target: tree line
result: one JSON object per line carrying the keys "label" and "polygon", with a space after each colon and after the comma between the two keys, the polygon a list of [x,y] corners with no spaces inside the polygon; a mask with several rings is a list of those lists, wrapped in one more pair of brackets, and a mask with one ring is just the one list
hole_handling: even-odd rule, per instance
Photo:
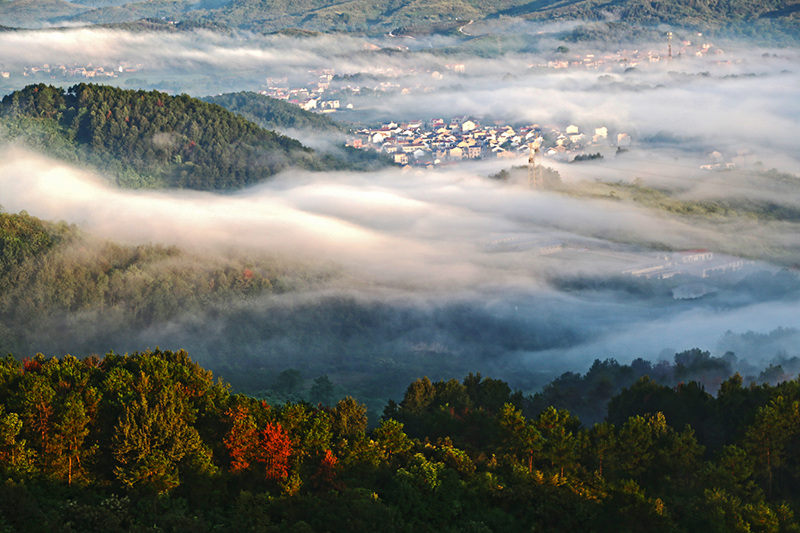
{"label": "tree line", "polygon": [[313,129],[318,132],[347,133],[348,129],[325,115],[312,113],[288,102],[250,91],[244,91],[233,93],[228,93],[202,98],[206,102],[216,104],[230,111],[241,115],[253,122],[265,128],[272,129]]}
{"label": "tree line", "polygon": [[[646,378],[614,397],[607,420],[587,426],[567,410],[551,407],[531,412],[522,395],[502,381],[471,374],[462,381],[418,379],[411,383],[399,403],[390,401],[380,422],[369,427],[365,407],[351,396],[327,404],[291,403],[276,405],[235,393],[190,359],[185,351],[154,350],[126,355],[17,359],[10,355],[0,360],[0,475],[0,531],[563,531],[800,531],[795,515],[800,476],[800,380],[770,386],[745,385],[737,374],[723,382],[715,399],[693,382],[673,388],[656,386]],[[715,446],[703,446],[692,426],[683,424],[678,412],[696,409],[696,398],[702,396],[724,414],[730,429]]]}

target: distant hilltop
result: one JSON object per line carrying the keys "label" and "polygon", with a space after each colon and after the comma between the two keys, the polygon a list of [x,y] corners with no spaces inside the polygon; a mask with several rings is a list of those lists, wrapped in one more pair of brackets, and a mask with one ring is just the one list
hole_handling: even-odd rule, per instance
{"label": "distant hilltop", "polygon": [[[721,30],[752,38],[763,38],[765,34],[776,32],[796,40],[800,34],[800,8],[790,0],[765,1],[761,0],[698,2],[639,0],[606,1],[582,0],[567,3],[553,0],[532,3],[525,0],[455,2],[369,1],[300,0],[287,3],[266,2],[262,0],[247,0],[208,2],[151,2],[144,0],[122,3],[118,0],[90,0],[81,4],[58,0],[12,0],[0,2],[0,25],[10,28],[36,28],[57,25],[103,25],[127,30],[176,31],[201,27],[213,29],[235,28],[267,33],[289,31],[293,36],[313,37],[315,32],[352,32],[395,36],[436,33],[448,34],[467,39],[474,35],[471,23],[486,20],[506,20],[511,17],[549,22],[556,20],[619,21],[626,24],[655,27],[664,24],[700,30]],[[605,38],[619,38],[619,26],[616,30]]]}

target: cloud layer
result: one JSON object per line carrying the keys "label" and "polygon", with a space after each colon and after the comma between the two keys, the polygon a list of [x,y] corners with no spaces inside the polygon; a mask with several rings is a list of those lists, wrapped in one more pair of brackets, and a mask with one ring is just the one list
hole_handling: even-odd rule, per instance
{"label": "cloud layer", "polygon": [[[656,255],[656,249],[706,248],[760,257],[780,248],[800,262],[800,243],[796,223],[678,219],[609,199],[579,199],[527,190],[521,183],[498,183],[485,176],[511,164],[492,161],[440,171],[388,171],[367,174],[287,172],[256,188],[224,195],[184,191],[123,191],[110,186],[104,177],[7,146],[0,155],[0,202],[8,212],[24,210],[45,219],[69,221],[100,237],[131,243],[164,242],[219,255],[233,249],[246,253],[279,255],[343,272],[336,281],[311,293],[268,297],[239,307],[227,317],[190,316],[135,334],[114,350],[129,351],[147,345],[184,346],[209,358],[221,349],[213,339],[231,328],[232,321],[251,322],[253,331],[273,331],[239,340],[238,351],[278,366],[316,365],[348,355],[391,366],[404,359],[425,370],[436,359],[448,373],[486,369],[504,378],[582,368],[595,358],[652,358],[695,347],[714,351],[723,334],[800,327],[799,309],[791,279],[784,291],[768,292],[744,276],[712,282],[713,296],[689,301],[673,300],[668,286],[622,278],[622,270]],[[630,153],[583,165],[551,164],[571,183],[643,179],[647,184],[679,189],[686,198],[730,197],[755,198],[793,207],[800,206],[795,186],[773,191],[751,182],[751,168],[722,175],[697,170],[712,148],[730,155],[746,148],[750,162],[800,172],[800,141],[794,130],[800,122],[796,50],[754,50],[734,43],[721,54],[631,65],[612,61],[596,70],[543,68],[554,56],[555,41],[541,40],[539,52],[505,54],[499,61],[463,54],[439,55],[428,50],[453,44],[442,37],[416,43],[405,53],[365,53],[364,40],[328,36],[312,39],[200,33],[155,35],[79,29],[57,32],[0,33],[0,50],[15,50],[0,57],[3,70],[43,64],[141,64],[140,76],[153,86],[190,86],[197,96],[221,90],[258,89],[266,76],[306,77],[309,69],[334,68],[338,74],[366,73],[378,80],[388,72],[412,91],[358,99],[359,116],[370,120],[489,115],[502,122],[535,122],[562,127],[572,122],[588,133],[601,126],[631,134],[636,143]],[[538,254],[539,243],[563,243],[565,251],[551,255]],[[772,277],[778,267],[756,263],[749,275]],[[446,70],[446,63],[463,62],[463,75]],[[505,251],[497,242],[529,243]],[[673,142],[644,142],[657,134]],[[567,59],[578,59],[586,52],[575,48]],[[389,38],[377,46],[398,44]]]}
{"label": "cloud layer", "polygon": [[[285,174],[259,187],[229,195],[193,192],[123,191],[107,185],[102,178],[14,148],[5,151],[0,176],[3,205],[7,211],[25,210],[42,218],[72,222],[101,237],[132,243],[166,242],[209,254],[223,254],[232,249],[259,256],[266,253],[339,269],[344,274],[314,293],[269,297],[240,307],[236,320],[253,320],[257,331],[276,320],[286,328],[280,334],[242,339],[239,350],[290,366],[302,363],[319,365],[330,351],[400,359],[423,349],[451,357],[446,366],[458,372],[480,367],[509,378],[516,368],[535,373],[580,368],[595,358],[615,357],[623,361],[639,357],[658,359],[666,348],[679,351],[695,347],[713,350],[724,332],[769,331],[778,327],[800,327],[800,302],[738,285],[740,278],[706,281],[718,291],[713,298],[685,302],[671,299],[667,284],[631,282],[621,277],[622,270],[656,255],[643,246],[621,246],[613,242],[623,236],[632,241],[659,242],[676,248],[721,247],[729,240],[770,239],[769,229],[752,224],[732,236],[709,225],[690,224],[610,201],[589,201],[530,191],[519,184],[500,183],[463,171],[403,173],[396,169],[376,174]],[[135,335],[131,346],[113,347],[122,351],[138,348],[137,343],[185,346],[208,357],[214,352],[211,331],[229,331],[234,316],[204,324],[201,336],[195,330],[207,317],[188,316]],[[335,311],[342,301],[357,310],[355,322],[375,321],[358,341],[344,333]],[[505,251],[494,243],[510,237],[517,242],[562,242],[566,250],[554,255],[539,255],[535,246]],[[305,331],[319,327],[320,313],[337,323],[309,343]],[[778,270],[763,264],[751,267],[750,272]]]}

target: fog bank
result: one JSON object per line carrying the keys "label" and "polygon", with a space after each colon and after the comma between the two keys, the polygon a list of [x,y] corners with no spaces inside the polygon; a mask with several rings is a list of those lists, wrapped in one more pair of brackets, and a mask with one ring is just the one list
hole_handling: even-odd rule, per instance
{"label": "fog bank", "polygon": [[[790,276],[779,289],[766,290],[758,275],[771,280],[779,269],[757,262],[737,274],[706,280],[708,296],[692,300],[674,299],[676,283],[633,279],[623,271],[658,256],[646,243],[659,243],[677,250],[704,247],[715,251],[730,241],[781,241],[766,225],[743,226],[735,236],[711,224],[692,224],[619,202],[578,199],[527,190],[522,184],[497,182],[468,172],[403,172],[395,170],[369,174],[285,174],[258,187],[225,195],[187,191],[123,191],[106,184],[104,178],[15,148],[5,150],[0,171],[1,203],[7,211],[26,210],[35,216],[77,224],[88,233],[126,243],[169,243],[206,254],[247,253],[285,257],[341,272],[312,292],[275,295],[231,305],[225,312],[187,316],[118,338],[113,346],[93,345],[100,354],[110,349],[123,352],[154,345],[186,347],[208,364],[223,366],[239,359],[273,367],[342,368],[375,366],[409,377],[414,369],[443,374],[480,370],[529,385],[556,372],[585,367],[595,358],[613,357],[623,362],[639,357],[657,360],[669,352],[699,347],[714,352],[724,333],[767,332],[779,327],[800,328],[800,281]],[[563,249],[553,254],[538,251],[553,241]],[[89,328],[82,342],[103,337]]]}

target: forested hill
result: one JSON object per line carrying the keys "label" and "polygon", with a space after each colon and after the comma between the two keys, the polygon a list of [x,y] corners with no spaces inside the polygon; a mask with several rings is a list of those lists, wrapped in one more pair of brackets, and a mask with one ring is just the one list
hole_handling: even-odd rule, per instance
{"label": "forested hill", "polygon": [[255,28],[262,26],[272,27],[289,23],[307,29],[341,29],[367,31],[374,26],[393,28],[429,26],[439,24],[453,32],[470,20],[495,19],[510,16],[548,20],[559,18],[594,20],[615,19],[630,23],[654,25],[664,23],[687,26],[714,27],[762,19],[782,19],[796,23],[798,14],[797,5],[793,0],[720,0],[716,1],[694,0],[580,0],[576,1],[548,0],[533,2],[526,0],[452,0],[445,2],[421,2],[410,0],[385,0],[378,2],[359,0],[336,2],[332,0],[308,0],[277,5],[263,0],[236,0],[213,11],[203,13],[201,18],[231,25]]}
{"label": "forested hill", "polygon": [[114,347],[124,345],[140,331],[163,324],[182,316],[229,312],[255,298],[271,294],[311,288],[323,274],[292,262],[259,256],[243,257],[230,253],[197,255],[173,246],[149,245],[130,246],[96,239],[67,224],[44,221],[25,213],[11,214],[0,210],[0,353],[34,353],[38,350],[56,351],[91,350],[90,346]]}
{"label": "forested hill", "polygon": [[715,34],[753,38],[759,40],[780,40],[787,39],[797,41],[800,37],[800,5],[794,0],[692,0],[688,1],[678,0],[667,1],[651,0],[579,0],[575,2],[553,2],[545,8],[535,7],[531,4],[507,10],[505,14],[516,15],[535,20],[581,20],[607,20],[612,19],[629,24],[656,27],[662,24],[667,24]]}
{"label": "forested hill", "polygon": [[348,167],[355,170],[375,170],[392,165],[391,157],[372,150],[361,150],[345,145],[345,134],[351,129],[325,115],[310,112],[290,103],[261,94],[249,91],[235,92],[202,98],[207,102],[219,105],[232,112],[240,115],[264,128],[285,132],[291,135],[296,131],[317,136],[321,134],[329,134],[341,141],[339,146],[326,142],[321,150],[326,150],[341,161]]}
{"label": "forested hill", "polygon": [[[465,379],[433,382],[426,377],[411,382],[399,404],[390,401],[379,424],[369,429],[365,406],[352,396],[314,406],[304,402],[275,404],[235,393],[190,359],[186,351],[153,350],[125,355],[49,358],[41,354],[20,360],[8,355],[0,360],[0,530],[26,533],[159,531],[164,532],[433,532],[437,533],[543,531],[629,532],[754,531],[773,533],[800,532],[796,513],[800,483],[800,387],[797,380],[774,386],[744,385],[738,374],[723,382],[715,398],[692,382],[670,390],[644,379],[612,400],[635,408],[616,408],[617,418],[588,427],[566,410],[549,407],[539,411],[525,411],[523,397],[504,382],[469,373]],[[714,447],[703,446],[690,426],[681,426],[663,410],[705,412],[719,428],[720,442]]]}
{"label": "forested hill", "polygon": [[207,102],[219,105],[230,111],[241,115],[264,128],[276,130],[287,129],[305,129],[329,132],[347,132],[348,128],[334,121],[327,116],[310,112],[290,103],[261,94],[245,91],[246,92],[228,93],[202,98]]}
{"label": "forested hill", "polygon": [[759,38],[770,37],[762,32],[776,32],[794,39],[800,37],[800,10],[795,0],[544,0],[533,2],[526,0],[458,0],[421,2],[417,0],[302,0],[292,1],[242,0],[194,2],[179,0],[168,2],[109,0],[75,3],[58,0],[11,0],[0,2],[0,24],[8,26],[37,27],[68,22],[103,24],[127,23],[146,18],[188,22],[187,29],[199,24],[205,27],[221,28],[225,26],[263,32],[274,32],[290,28],[318,31],[346,31],[379,34],[398,29],[446,32],[468,38],[457,30],[471,20],[518,17],[548,21],[555,19],[616,20],[631,24],[655,26],[665,24],[705,31],[726,30]]}
{"label": "forested hill", "polygon": [[3,97],[0,112],[3,120],[0,138],[21,140],[49,155],[92,165],[116,175],[121,185],[136,187],[172,187],[211,190],[238,188],[261,181],[288,167],[317,170],[346,168],[346,164],[333,156],[317,154],[298,141],[263,128],[221,107],[185,95],[173,96],[155,91],[125,90],[109,86],[80,84],[65,90],[39,83]]}

